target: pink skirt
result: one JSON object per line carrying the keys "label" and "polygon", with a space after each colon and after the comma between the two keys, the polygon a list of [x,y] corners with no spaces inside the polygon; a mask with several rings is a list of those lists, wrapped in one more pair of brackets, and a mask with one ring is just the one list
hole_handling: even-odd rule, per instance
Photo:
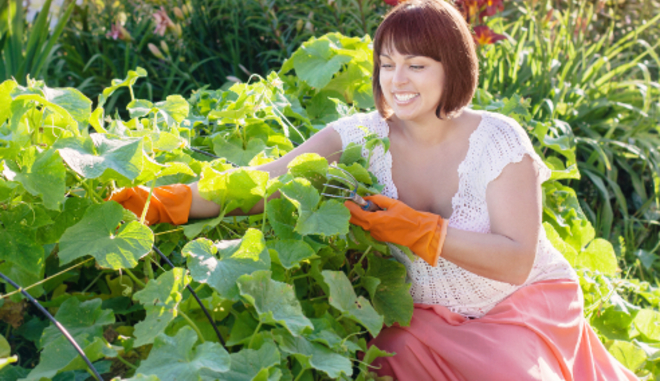
{"label": "pink skirt", "polygon": [[543,281],[522,288],[500,303],[484,316],[477,319],[470,319],[438,305],[416,304],[410,327],[393,326],[385,329],[368,344],[397,354],[395,356],[377,359],[372,365],[382,367],[375,371],[381,376],[389,376],[401,381],[439,380],[456,381],[487,381],[558,380],[582,381],[601,380],[639,380],[636,376],[610,355],[584,317],[582,292],[578,283],[568,280]]}

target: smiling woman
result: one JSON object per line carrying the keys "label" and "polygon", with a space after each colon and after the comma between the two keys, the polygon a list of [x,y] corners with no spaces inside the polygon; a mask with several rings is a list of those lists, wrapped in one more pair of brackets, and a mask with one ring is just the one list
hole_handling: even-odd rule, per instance
{"label": "smiling woman", "polygon": [[[415,307],[410,325],[385,328],[369,343],[397,355],[376,360],[379,374],[402,380],[628,380],[637,379],[609,354],[583,317],[583,299],[575,271],[547,239],[541,224],[541,184],[550,177],[550,171],[536,153],[524,129],[514,120],[495,113],[473,111],[468,108],[477,83],[478,73],[474,42],[466,23],[454,6],[443,0],[410,0],[392,9],[375,34],[373,86],[376,112],[349,116],[333,123],[278,160],[256,167],[274,177],[287,173],[287,165],[301,154],[314,152],[334,162],[351,143],[364,144],[368,134],[391,140],[389,151],[380,146],[362,152],[379,183],[385,186],[381,195],[365,197],[383,210],[368,213],[349,201],[345,204],[351,213],[351,222],[369,231],[374,239],[409,247],[418,256],[413,261],[392,244],[391,252],[406,268]],[[152,215],[162,218],[177,207],[176,214],[183,219],[216,216],[220,206],[201,197],[196,183],[183,188],[178,203],[154,190],[159,212]],[[137,193],[121,201],[141,216],[144,204]],[[247,214],[261,213],[265,207],[262,199]],[[122,193],[112,196],[118,201]]]}

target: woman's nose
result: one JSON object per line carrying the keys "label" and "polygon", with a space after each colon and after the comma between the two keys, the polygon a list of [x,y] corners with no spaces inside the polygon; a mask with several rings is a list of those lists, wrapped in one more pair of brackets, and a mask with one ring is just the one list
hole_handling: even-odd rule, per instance
{"label": "woman's nose", "polygon": [[407,83],[408,79],[403,67],[402,66],[398,66],[395,70],[393,80],[393,84],[395,85],[399,85]]}

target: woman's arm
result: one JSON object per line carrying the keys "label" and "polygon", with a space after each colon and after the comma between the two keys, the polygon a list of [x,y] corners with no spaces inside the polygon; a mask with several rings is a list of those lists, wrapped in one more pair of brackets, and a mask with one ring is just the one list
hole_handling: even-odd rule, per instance
{"label": "woman's arm", "polygon": [[[331,126],[327,126],[300,145],[282,157],[272,162],[251,168],[252,169],[268,172],[271,178],[274,178],[287,173],[287,165],[295,158],[301,154],[306,153],[316,153],[328,160],[328,162],[339,161],[342,152],[342,143],[340,135]],[[202,198],[198,190],[198,182],[195,182],[190,185],[192,192],[192,201],[189,218],[193,219],[198,218],[208,218],[217,216],[220,211],[220,206],[213,202]],[[264,201],[260,200],[247,214],[257,214],[263,212],[264,208]],[[236,209],[227,215],[244,215],[240,209]],[[279,192],[275,192],[270,198],[279,197]]]}
{"label": "woman's arm", "polygon": [[476,233],[452,228],[448,228],[441,257],[469,271],[488,278],[517,285],[522,285],[526,281],[534,262],[541,227],[542,199],[538,170],[530,156],[525,155],[522,161],[507,165],[498,178],[490,182],[487,188],[486,198],[491,227],[491,234]]}

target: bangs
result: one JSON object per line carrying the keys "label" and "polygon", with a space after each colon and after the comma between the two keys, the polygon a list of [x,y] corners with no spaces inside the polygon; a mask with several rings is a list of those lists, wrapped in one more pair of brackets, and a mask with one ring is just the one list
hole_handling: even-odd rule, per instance
{"label": "bangs", "polygon": [[383,21],[378,29],[374,38],[374,59],[378,60],[383,51],[390,52],[394,49],[399,53],[403,55],[415,55],[429,57],[441,62],[438,46],[441,42],[438,35],[432,32],[442,25],[434,25],[439,20],[429,20],[424,4],[407,4],[392,14]]}

